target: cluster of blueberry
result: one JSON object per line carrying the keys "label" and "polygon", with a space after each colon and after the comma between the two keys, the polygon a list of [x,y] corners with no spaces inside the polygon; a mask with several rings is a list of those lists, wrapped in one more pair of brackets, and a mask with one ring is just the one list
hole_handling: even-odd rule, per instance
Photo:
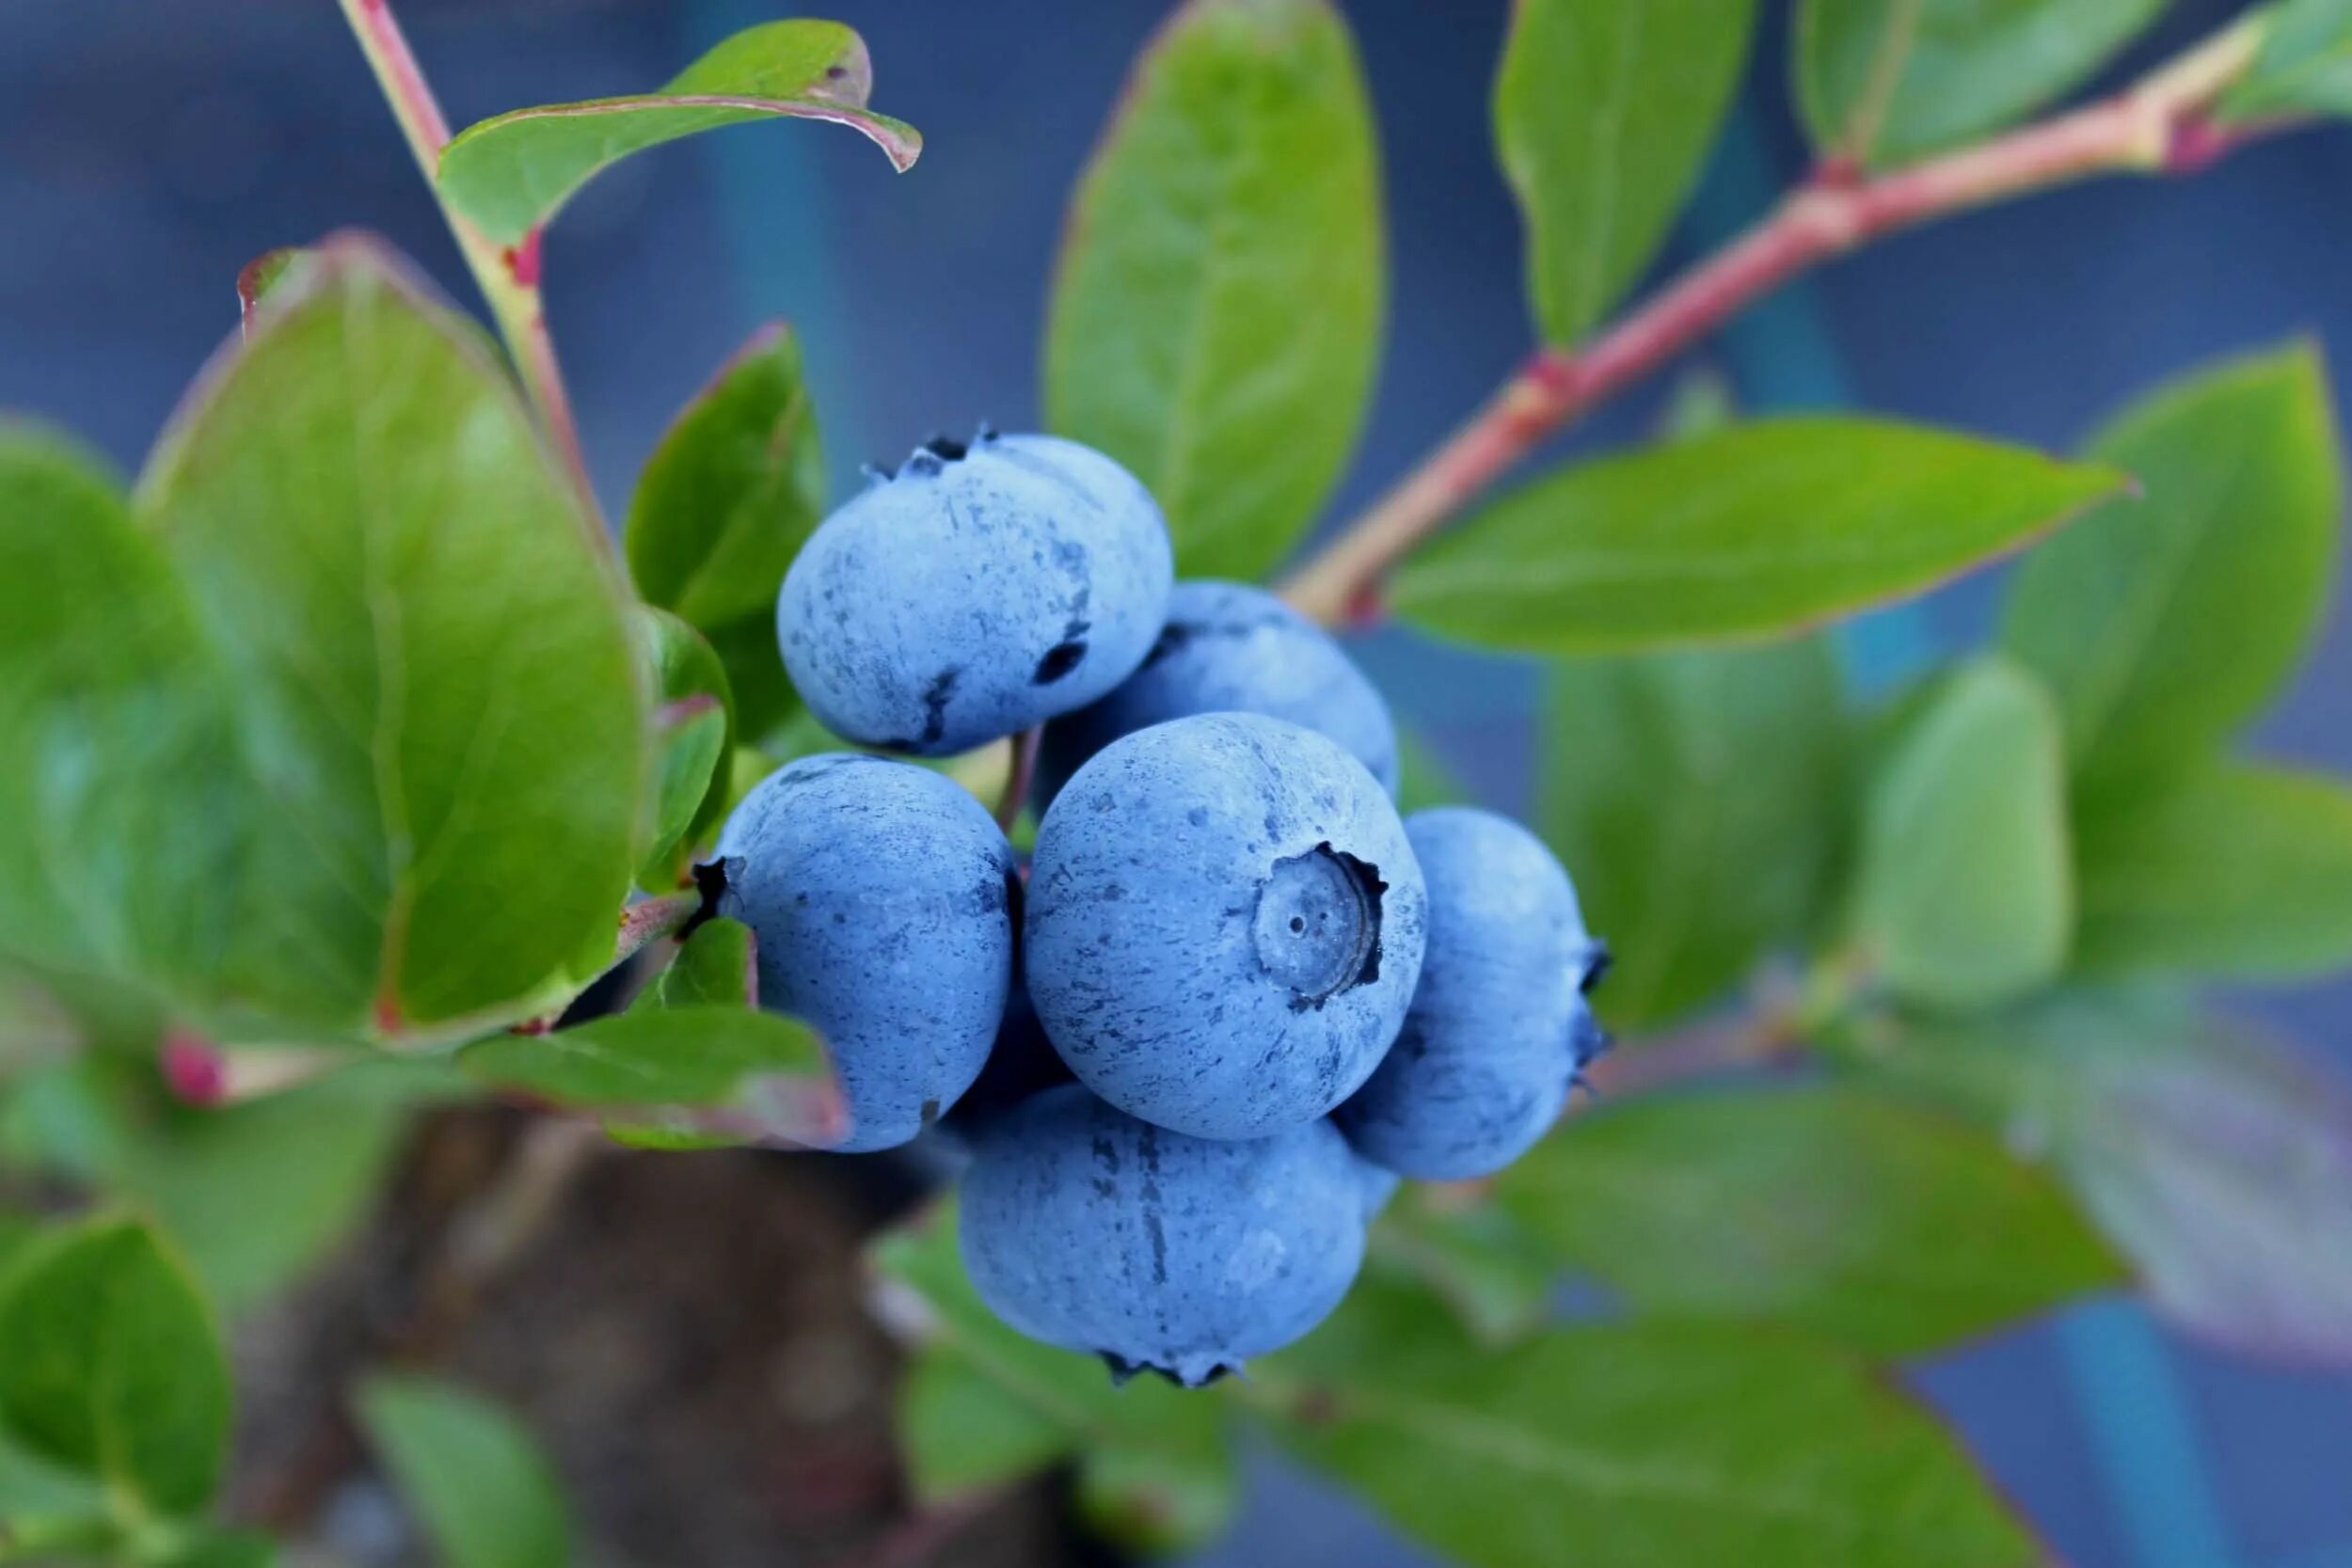
{"label": "cluster of blueberry", "polygon": [[1397,737],[1379,694],[1323,631],[1261,589],[1214,581],[1175,582],[1165,520],[1139,482],[1100,452],[1052,436],[983,435],[969,446],[935,440],[822,523],[789,570],[777,610],[785,663],[817,718],[850,740],[925,756],[955,753],[1048,721],[1035,798],[1043,813],[1025,882],[1004,832],[974,797],[939,772],[867,754],[827,754],[791,763],[752,790],[723,832],[723,909],[755,929],[763,1003],[808,1020],[828,1041],[850,1121],[844,1149],[894,1148],[946,1114],[970,1135],[960,1238],[974,1284],[998,1315],[1030,1336],[1194,1385],[1299,1337],[1336,1307],[1358,1271],[1368,1220],[1401,1177],[1452,1180],[1492,1174],[1544,1133],[1601,1040],[1583,996],[1603,961],[1559,863],[1522,827],[1482,810],[1437,807],[1399,820]]}

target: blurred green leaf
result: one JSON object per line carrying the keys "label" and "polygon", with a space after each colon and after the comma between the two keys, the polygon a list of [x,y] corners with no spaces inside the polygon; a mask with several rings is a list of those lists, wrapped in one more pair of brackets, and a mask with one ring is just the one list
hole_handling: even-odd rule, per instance
{"label": "blurred green leaf", "polygon": [[1374,1256],[1407,1273],[1451,1307],[1464,1328],[1482,1344],[1498,1345],[1520,1338],[1541,1326],[1550,1312],[1561,1271],[1539,1234],[1500,1205],[1485,1201],[1466,1203],[1456,1191],[1412,1183],[1379,1214],[1371,1242]]}
{"label": "blurred green leaf", "polygon": [[1480,645],[1541,654],[1607,653],[1777,635],[1912,594],[2026,543],[2121,483],[2114,471],[1947,433],[1859,419],[1805,417],[1760,420],[1581,465],[1535,481],[1479,511],[1407,560],[1395,576],[1391,599],[1398,613],[1429,631]]}
{"label": "blurred green leaf", "polygon": [[1961,1009],[1997,1005],[2052,980],[2065,965],[2075,920],[2061,736],[2055,705],[2029,673],[1990,655],[1963,667],[1938,687],[1894,741],[1867,785],[1858,854],[1851,933],[1898,996],[1931,1008]]}
{"label": "blurred green leaf", "polygon": [[418,1515],[446,1568],[570,1568],[574,1545],[568,1509],[558,1480],[532,1435],[498,1405],[444,1381],[421,1376],[377,1374],[360,1385],[356,1408],[370,1444],[408,1506]]}
{"label": "blurred green leaf", "polygon": [[259,323],[261,308],[290,281],[299,281],[316,262],[316,251],[306,247],[285,246],[267,250],[241,268],[234,282],[240,307],[241,332],[248,338]]}
{"label": "blurred green leaf", "polygon": [[447,1037],[527,998],[619,906],[637,815],[644,741],[619,603],[568,486],[548,465],[512,387],[470,329],[418,297],[365,242],[341,241],[194,395],[156,450],[132,520],[85,465],[37,437],[0,445],[0,752],[25,764],[0,771],[0,928],[34,965],[143,979],[224,1039]]}
{"label": "blurred green leaf", "polygon": [[2217,115],[2226,123],[2285,114],[2312,113],[2352,117],[2352,7],[2344,0],[2284,0],[2267,8],[2263,42],[2254,63],[2219,101]]}
{"label": "blurred green leaf", "polygon": [[821,1147],[838,1140],[845,1113],[818,1036],[795,1020],[730,1004],[698,1004],[634,1009],[552,1033],[494,1036],[465,1048],[457,1058],[464,1070],[492,1088],[531,1095],[564,1108],[609,1113],[621,1130],[700,1148],[718,1141]]}
{"label": "blurred green leaf", "polygon": [[2059,699],[2075,774],[2092,791],[2143,788],[2166,774],[2193,768],[2271,699],[2303,656],[2328,602],[2341,509],[2340,468],[2325,377],[2315,350],[2303,345],[2208,369],[2166,386],[2125,411],[2090,446],[2092,455],[2136,475],[2143,494],[2112,501],[2027,558],[2011,588],[2002,636],[2006,648],[2042,675]]}
{"label": "blurred green leaf", "polygon": [[2154,20],[2166,0],[1800,0],[1792,51],[1798,100],[1816,145],[1825,154],[1847,155],[1874,166],[1901,162],[2008,125],[2079,83]]}
{"label": "blurred green leaf", "polygon": [[675,891],[685,880],[689,861],[715,832],[728,807],[729,778],[723,765],[734,745],[736,735],[732,689],[716,652],[694,627],[668,610],[640,606],[635,613],[642,655],[651,666],[655,704],[653,733],[656,762],[651,840],[636,874],[639,885],[655,894]]}
{"label": "blurred green leaf", "polygon": [[1752,1093],[1715,1093],[1606,1104],[1582,1114],[1497,1179],[1495,1197],[1563,1261],[1593,1272],[1641,1314],[1773,1318],[1880,1357],[1932,1353],[2122,1279],[2115,1260],[2055,1180],[1971,1127],[1922,1113],[1899,1100],[1833,1085]]}
{"label": "blurred green leaf", "polygon": [[853,30],[836,22],[792,18],[754,26],[723,40],[655,93],[521,108],[477,123],[457,134],[440,154],[437,182],[441,198],[493,242],[518,245],[596,174],[631,153],[700,132],[780,116],[849,125],[872,140],[901,172],[914,165],[922,148],[922,136],[913,127],[866,108],[873,83],[867,46]]}
{"label": "blurred green leaf", "polygon": [[2075,965],[2092,974],[2176,972],[2253,978],[2322,974],[2352,964],[2352,786],[2338,779],[2246,764],[2224,764],[2189,774],[2169,789],[2087,813],[2077,829],[2081,913]]}
{"label": "blurred green leaf", "polygon": [[264,1533],[247,1530],[206,1530],[153,1560],[140,1560],[149,1568],[269,1568],[279,1560],[277,1543]]}
{"label": "blurred green leaf", "polygon": [[2161,996],[2107,992],[2059,996],[2007,1016],[1975,1020],[1915,1021],[1895,1038],[1876,1041],[1863,1058],[1884,1080],[1903,1084],[1984,1119],[2009,1146],[2042,1156],[2062,1172],[2100,1227],[2133,1263],[2153,1307],[2191,1331],[2249,1354],[2352,1367],[2352,1095],[2326,1067],[2229,1021],[2200,1018]]}
{"label": "blurred green leaf", "polygon": [[1613,659],[1565,661],[1552,667],[1544,712],[1539,820],[1544,834],[1572,874],[1588,927],[1607,940],[1616,959],[1593,1002],[1611,1026],[1627,1029],[1657,1023],[1715,997],[1751,970],[1772,944],[1802,942],[1825,912],[1845,796],[1846,717],[1834,652],[1819,637],[1755,649],[1697,650]]}
{"label": "blurred green leaf", "polygon": [[1401,727],[1398,735],[1400,781],[1397,804],[1400,814],[1407,815],[1432,806],[1460,802],[1468,799],[1468,792],[1450,766],[1421,736]]}
{"label": "blurred green leaf", "polygon": [[186,1273],[149,1227],[124,1217],[102,1217],[45,1237],[14,1253],[0,1288],[0,1423],[36,1455],[98,1477],[111,1493],[143,1509],[167,1514],[194,1513],[209,1501],[221,1472],[230,1415],[228,1371],[211,1312]]}
{"label": "blurred green leaf", "polygon": [[1793,1336],[1746,1325],[1662,1323],[1555,1329],[1502,1353],[1472,1346],[1453,1334],[1440,1307],[1363,1279],[1334,1319],[1295,1351],[1255,1365],[1243,1397],[1282,1407],[1276,1433],[1304,1459],[1339,1478],[1413,1537],[1470,1568],[1581,1568],[1593,1563],[1739,1563],[1744,1568],[1948,1564],[1955,1568],[2024,1568],[2043,1556],[1951,1433],[1872,1367]]}
{"label": "blurred green leaf", "polygon": [[1752,24],[1753,0],[1523,0],[1515,6],[1494,96],[1493,112],[1500,158],[1521,208],[1527,230],[1527,281],[1542,334],[1552,343],[1572,343],[1596,323],[1636,278],[1665,235],[1699,170],[1738,87]]}
{"label": "blurred green leaf", "polygon": [[1073,197],[1051,306],[1042,375],[1049,427],[1102,449],[1135,471],[1166,510],[1183,576],[1254,578],[1280,561],[1313,519],[1340,475],[1369,407],[1383,323],[1385,268],[1375,131],[1353,40],[1329,0],[1186,0],[1138,59],[1121,103]]}
{"label": "blurred green leaf", "polygon": [[787,326],[778,322],[755,334],[677,416],[644,466],[624,528],[624,542],[631,574],[643,598],[705,631],[753,619],[772,637],[771,619],[782,578],[791,560],[822,515],[826,476],[814,410],[803,380],[801,349]]}
{"label": "blurred green leaf", "polygon": [[1100,1361],[1030,1340],[996,1319],[970,1286],[956,1245],[954,1208],[944,1203],[878,1242],[871,1256],[882,1283],[882,1312],[913,1340],[909,1375],[900,1387],[898,1427],[916,1496],[931,1502],[1007,1482],[1073,1457],[1080,1461],[1080,1505],[1099,1528],[1135,1548],[1168,1551],[1198,1544],[1220,1528],[1234,1506],[1235,1483],[1225,1437],[1222,1402],[1144,1377],[1116,1386]]}

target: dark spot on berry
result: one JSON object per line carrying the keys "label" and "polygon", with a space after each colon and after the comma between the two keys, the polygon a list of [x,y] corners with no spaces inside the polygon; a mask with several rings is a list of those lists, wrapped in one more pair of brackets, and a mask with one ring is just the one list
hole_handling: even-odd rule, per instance
{"label": "dark spot on berry", "polygon": [[1088,642],[1084,638],[1057,642],[1039,660],[1032,677],[1032,685],[1042,686],[1054,684],[1073,673],[1084,659],[1088,651]]}
{"label": "dark spot on berry", "polygon": [[1601,983],[1613,966],[1613,958],[1606,942],[1596,940],[1587,959],[1585,970],[1580,981],[1580,992],[1588,995]]}

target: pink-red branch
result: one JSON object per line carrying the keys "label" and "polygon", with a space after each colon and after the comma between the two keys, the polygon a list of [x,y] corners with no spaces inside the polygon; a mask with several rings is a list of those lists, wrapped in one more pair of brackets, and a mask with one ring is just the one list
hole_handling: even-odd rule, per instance
{"label": "pink-red branch", "polygon": [[1883,176],[1865,178],[1849,166],[1831,165],[1731,245],[1682,274],[1621,322],[1581,348],[1540,347],[1484,407],[1287,582],[1284,593],[1301,610],[1327,623],[1370,619],[1378,613],[1378,584],[1399,560],[1546,438],[1702,341],[1748,306],[1820,262],[1891,232],[1964,210],[2104,172],[2190,172],[2278,125],[2222,129],[2205,112],[2218,92],[2244,71],[2259,42],[2259,31],[2245,23],[2225,31],[2125,92],[1956,152]]}

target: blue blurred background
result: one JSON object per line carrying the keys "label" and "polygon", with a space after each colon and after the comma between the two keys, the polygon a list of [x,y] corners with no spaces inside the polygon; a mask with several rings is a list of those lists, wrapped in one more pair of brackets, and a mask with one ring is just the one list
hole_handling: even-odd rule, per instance
{"label": "blue blurred background", "polygon": [[[857,137],[806,125],[737,130],[623,164],[566,212],[551,249],[550,301],[596,482],[615,505],[670,413],[761,319],[789,316],[803,334],[836,484],[935,430],[1032,423],[1042,306],[1065,194],[1162,0],[834,0],[873,48],[878,104],[925,129],[924,160],[902,179]],[[463,269],[330,0],[0,0],[0,406],[52,417],[133,467],[195,368],[234,325],[233,275],[255,253],[352,224],[384,230],[455,290]],[[1896,239],[1772,301],[1705,354],[1750,407],[1854,404],[2060,448],[2147,382],[2210,356],[2312,332],[2331,347],[2340,396],[2352,350],[2352,131],[2330,130],[2258,147],[2189,182],[2118,182],[2058,193]],[[2119,1299],[1916,1368],[1915,1382],[1978,1445],[2067,1561],[2135,1568],[2352,1568],[2352,1379],[2249,1365],[2185,1343]],[[1502,0],[1346,0],[1384,119],[1394,301],[1380,399],[1339,510],[1364,500],[1493,386],[1527,344],[1516,219],[1488,151],[1486,91],[1507,10]],[[739,0],[406,0],[403,15],[455,124],[520,103],[644,89],[727,32],[777,13]],[[1383,634],[1363,652],[1409,720],[1494,804],[1523,804],[1530,677]],[[1240,1531],[1203,1561],[1376,1568],[1423,1560],[1326,1488],[1263,1460]],[[1744,106],[1677,242],[1686,255],[1754,214],[1805,162],[1785,107],[1777,27],[1768,27]],[[2341,584],[2325,648],[2259,738],[2273,754],[2352,770],[2352,620]],[[1981,580],[1857,629],[1849,641],[1866,680],[1981,628],[1990,594]],[[2338,983],[2258,1006],[2346,1068],[2352,986]],[[2233,6],[2180,3],[2135,61],[2201,33]],[[1654,416],[1654,390],[1586,428],[1576,444],[1623,440]]]}

